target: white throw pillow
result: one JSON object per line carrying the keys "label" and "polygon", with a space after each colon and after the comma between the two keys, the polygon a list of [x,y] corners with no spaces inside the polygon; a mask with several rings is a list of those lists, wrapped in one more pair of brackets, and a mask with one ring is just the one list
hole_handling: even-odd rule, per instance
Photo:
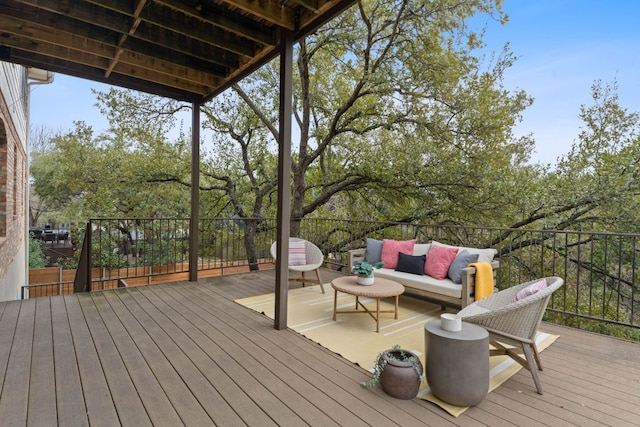
{"label": "white throw pillow", "polygon": [[465,247],[461,247],[453,246],[441,243],[436,241],[432,241],[432,245],[435,246],[453,247],[457,248],[461,250],[466,250],[470,253],[479,255],[478,262],[492,262],[497,252],[494,248],[482,249]]}

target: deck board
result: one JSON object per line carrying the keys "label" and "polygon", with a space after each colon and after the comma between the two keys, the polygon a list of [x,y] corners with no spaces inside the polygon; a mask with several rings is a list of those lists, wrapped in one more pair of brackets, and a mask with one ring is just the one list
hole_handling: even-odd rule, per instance
{"label": "deck board", "polygon": [[[274,271],[262,271],[204,279],[197,283],[179,282],[108,291],[0,303],[0,419],[2,425],[166,425],[238,425],[261,426],[275,425],[468,426],[520,425],[587,426],[633,426],[640,420],[640,345],[545,323],[541,329],[561,337],[541,355],[544,369],[540,374],[544,395],[538,395],[529,373],[523,369],[481,402],[455,419],[432,403],[416,399],[404,401],[391,398],[378,388],[370,390],[359,386],[371,374],[291,330],[276,331],[272,319],[234,303],[233,299],[274,292]],[[325,283],[340,273],[323,271]]]}
{"label": "deck board", "polygon": [[[196,302],[192,306],[194,315],[198,316],[209,325],[224,325],[225,334],[217,340],[234,340],[234,344],[253,354],[264,350],[281,363],[281,365],[270,364],[261,366],[259,361],[251,362],[246,368],[260,371],[270,376],[279,376],[287,384],[298,391],[292,396],[290,390],[286,390],[290,407],[299,412],[314,410],[318,425],[327,425],[326,414],[330,414],[333,418],[354,426],[366,424],[342,404],[337,402],[334,397],[329,397],[319,392],[327,380],[322,376],[314,375],[315,373],[303,368],[302,363],[283,348],[287,341],[281,340],[277,341],[257,338],[250,342],[245,339],[235,338],[245,336],[250,330],[235,320],[232,324],[228,324],[225,318],[216,314],[219,310],[204,303]],[[196,301],[200,300],[207,295],[192,294]],[[301,376],[298,372],[309,372],[309,375]],[[269,384],[272,380],[266,378],[262,380]],[[309,395],[317,396],[312,399],[307,399]],[[267,327],[266,329],[270,334],[272,327]],[[315,420],[306,419],[313,424]]]}
{"label": "deck board", "polygon": [[[241,335],[246,334],[250,331],[257,331],[261,335],[254,339],[260,348],[286,361],[286,364],[301,372],[309,372],[309,376],[314,375],[313,380],[318,383],[320,390],[332,390],[333,396],[338,402],[343,402],[350,410],[358,413],[361,419],[369,423],[382,423],[385,416],[383,411],[371,411],[371,403],[361,403],[358,398],[348,391],[352,386],[354,381],[363,381],[367,379],[367,374],[357,367],[349,368],[351,378],[345,380],[346,369],[337,370],[336,362],[341,365],[342,359],[335,360],[336,356],[330,352],[318,354],[317,345],[306,340],[303,346],[296,333],[289,331],[273,331],[271,320],[264,317],[257,319],[245,308],[238,305],[227,307],[227,312],[232,314],[234,321],[229,327],[234,329],[234,334]],[[195,295],[199,305],[205,305],[220,298],[211,298],[212,294],[211,289],[194,289]],[[416,418],[408,418],[403,420],[405,425],[416,422]],[[272,335],[283,338],[274,344]],[[356,388],[356,392],[360,393],[361,389]]]}
{"label": "deck board", "polygon": [[90,293],[77,295],[86,318],[88,326],[100,358],[100,362],[119,416],[120,422],[126,425],[146,426],[151,425],[149,417],[123,361],[101,316],[104,307],[95,304]]}
{"label": "deck board", "polygon": [[113,295],[110,293],[96,293],[92,295],[94,303],[100,312],[103,320],[132,381],[148,416],[152,424],[178,425],[181,421],[158,381],[153,374],[131,335],[115,312],[106,295]]}
{"label": "deck board", "polygon": [[0,305],[0,312],[2,313],[0,317],[0,390],[3,389],[4,382],[13,342],[16,330],[16,328],[21,302],[17,301],[12,301]]}
{"label": "deck board", "polygon": [[[101,361],[89,329],[77,295],[66,295],[61,297],[51,297],[64,299],[72,337],[82,385],[82,392],[85,400],[87,420],[91,426],[108,426],[119,425],[118,411],[112,397],[101,365]],[[79,395],[73,394],[62,398],[71,399],[80,399]]]}
{"label": "deck board", "polygon": [[[223,380],[227,375],[223,370],[219,369],[207,354],[203,352],[198,343],[189,338],[179,326],[180,314],[170,307],[158,306],[153,292],[146,292],[143,298],[135,298],[148,317],[156,322],[158,328],[155,333],[159,336],[160,329],[167,334],[163,338],[162,347],[167,349],[171,352],[170,356],[183,379],[191,390],[198,390],[194,394],[213,422],[219,425],[243,425],[240,415],[229,405],[228,401],[239,398],[233,391],[225,389],[229,382]],[[135,297],[140,295],[140,291],[133,289],[127,291]],[[197,318],[191,320],[198,322]],[[179,358],[175,357],[179,354]],[[229,395],[225,395],[227,391]]]}
{"label": "deck board", "polygon": [[188,414],[181,413],[180,417],[187,423],[193,423],[193,425],[215,425],[210,412],[215,412],[217,408],[213,405],[220,404],[223,400],[202,375],[198,374],[198,370],[171,337],[170,330],[163,325],[162,313],[148,312],[148,303],[142,294],[136,296],[134,292],[134,298],[127,298],[123,299],[131,313],[137,320],[158,348],[167,362],[166,369],[172,372],[172,383],[164,385],[165,392],[169,392],[168,387],[178,386],[193,397],[195,401],[189,402],[193,412]]}
{"label": "deck board", "polygon": [[279,399],[288,408],[283,413],[284,417],[274,420],[280,425],[298,425],[303,419],[299,416],[304,415],[307,422],[318,425],[322,422],[326,423],[326,418],[323,413],[311,404],[292,388],[291,381],[297,381],[287,366],[279,364],[276,360],[271,359],[266,364],[264,358],[256,357],[260,352],[255,343],[241,335],[232,333],[230,337],[230,330],[223,320],[211,321],[207,312],[201,311],[194,314],[198,324],[205,325],[209,333],[214,334],[213,339],[221,344],[237,362],[242,364],[244,369],[249,373],[253,372],[253,376],[271,393]]}
{"label": "deck board", "polygon": [[[30,374],[35,315],[36,300],[28,300],[20,304],[15,329],[15,333],[8,345],[11,350],[8,358],[0,402],[0,419],[4,425],[27,425],[30,378]],[[4,394],[4,390],[11,391]]]}
{"label": "deck board", "polygon": [[[169,404],[183,424],[190,420],[206,425],[211,423],[211,420],[183,380],[171,364],[169,359],[163,354],[162,350],[142,323],[147,320],[139,306],[131,296],[125,293],[115,291],[103,293],[117,314],[120,320],[129,333],[137,348],[145,359],[151,375],[157,380],[161,387],[163,396],[159,395],[157,399],[164,399],[164,395],[169,400]],[[191,414],[188,420],[183,420],[181,414]],[[174,420],[173,415],[167,421]],[[164,409],[169,411],[169,407]]]}
{"label": "deck board", "polygon": [[48,391],[54,389],[55,383],[54,353],[51,305],[49,299],[35,299],[36,305],[31,363],[28,405],[28,425],[41,426],[51,422],[52,414],[57,418],[56,394]]}
{"label": "deck board", "polygon": [[51,314],[53,334],[53,346],[55,373],[55,380],[54,393],[56,400],[57,420],[60,425],[87,426],[89,425],[80,375],[70,326],[64,299],[59,297],[52,299],[45,299],[51,302]]}

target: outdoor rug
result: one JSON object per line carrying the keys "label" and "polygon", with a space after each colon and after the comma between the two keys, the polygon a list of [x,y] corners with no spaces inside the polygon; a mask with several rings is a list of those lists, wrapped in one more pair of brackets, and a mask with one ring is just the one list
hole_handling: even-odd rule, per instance
{"label": "outdoor rug", "polygon": [[[399,344],[403,349],[412,351],[419,356],[424,366],[424,326],[427,321],[438,318],[443,312],[439,305],[406,296],[400,296],[398,320],[393,318],[393,314],[381,314],[379,334],[375,332],[375,322],[368,314],[338,314],[337,320],[333,322],[333,289],[326,283],[327,294],[322,294],[318,285],[288,290],[288,323],[290,328],[317,343],[365,369],[372,371],[378,354],[384,350]],[[490,392],[498,387],[521,369],[521,365],[506,356],[490,357]],[[273,319],[275,306],[274,293],[235,300],[235,302],[267,316]],[[417,397],[435,403],[457,418],[468,408],[451,405],[437,399],[424,381]],[[353,309],[355,305],[355,296],[338,293],[338,309]],[[541,333],[538,336],[538,349],[542,351],[554,342],[557,336]],[[381,300],[381,310],[393,310],[393,298]],[[375,309],[375,299],[360,298],[370,309]]]}

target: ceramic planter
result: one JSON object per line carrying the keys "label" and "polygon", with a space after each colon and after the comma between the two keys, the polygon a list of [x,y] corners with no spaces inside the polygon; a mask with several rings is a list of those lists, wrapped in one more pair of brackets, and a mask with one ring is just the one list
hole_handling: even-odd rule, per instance
{"label": "ceramic planter", "polygon": [[360,285],[365,285],[365,286],[369,285],[373,285],[374,281],[374,276],[373,271],[369,276],[362,274],[358,274],[356,277],[356,283]]}
{"label": "ceramic planter", "polygon": [[382,353],[377,363],[384,364],[383,370],[380,376],[380,383],[383,390],[388,394],[393,397],[406,400],[415,398],[419,390],[423,371],[423,367],[418,357],[409,351],[398,349],[390,349]]}

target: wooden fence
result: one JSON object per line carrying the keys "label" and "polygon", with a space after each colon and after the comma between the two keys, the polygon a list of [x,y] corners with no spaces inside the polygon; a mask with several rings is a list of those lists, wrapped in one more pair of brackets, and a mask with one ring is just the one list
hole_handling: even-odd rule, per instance
{"label": "wooden fence", "polygon": [[[125,283],[128,287],[189,280],[188,264],[181,263],[171,266],[134,267],[112,270],[101,268],[92,268],[92,290],[98,290],[115,289]],[[76,269],[64,269],[60,267],[49,267],[29,270],[29,285],[22,288],[22,298],[33,298],[69,294],[73,294],[73,284],[76,273]],[[240,264],[236,262],[230,265],[222,264],[212,268],[200,267],[198,271],[198,278],[204,278],[251,271],[248,264]],[[264,269],[276,268],[274,264],[268,263],[262,263],[259,268]]]}

